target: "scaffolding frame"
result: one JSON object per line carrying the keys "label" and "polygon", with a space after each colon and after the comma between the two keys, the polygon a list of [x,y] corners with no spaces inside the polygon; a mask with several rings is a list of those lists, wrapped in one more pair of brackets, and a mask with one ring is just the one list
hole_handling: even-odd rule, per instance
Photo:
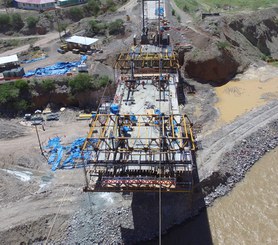
{"label": "scaffolding frame", "polygon": [[142,45],[141,48],[138,46],[133,47],[129,52],[123,52],[118,55],[117,60],[115,65],[115,69],[120,69],[122,73],[125,72],[130,72],[132,64],[133,62],[134,73],[141,73],[139,74],[147,73],[151,73],[152,71],[156,71],[160,69],[164,72],[169,73],[173,73],[178,70],[180,66],[178,61],[177,54],[173,51],[166,48],[159,48],[156,50],[148,50],[147,47],[150,45],[146,45],[146,50],[142,50]]}
{"label": "scaffolding frame", "polygon": [[[129,115],[97,114],[92,120],[90,126],[90,131],[81,151],[89,153],[90,157],[86,162],[89,167],[87,172],[90,182],[84,190],[89,191],[111,191],[115,192],[128,191],[156,191],[160,186],[163,191],[177,191],[189,192],[193,184],[192,176],[193,166],[192,154],[195,150],[195,142],[192,131],[192,125],[186,115],[165,115],[149,114]],[[157,177],[162,175],[162,179]],[[124,131],[124,128],[129,130]]]}

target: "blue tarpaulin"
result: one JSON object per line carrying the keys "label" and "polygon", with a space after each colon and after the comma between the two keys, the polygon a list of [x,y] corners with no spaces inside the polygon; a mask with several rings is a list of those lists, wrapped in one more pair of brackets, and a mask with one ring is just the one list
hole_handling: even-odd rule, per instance
{"label": "blue tarpaulin", "polygon": [[[74,160],[77,159],[88,159],[90,155],[90,151],[84,151],[82,155],[81,152],[81,147],[84,143],[85,142],[85,138],[79,138],[74,141],[70,146],[62,146],[60,143],[61,139],[59,137],[55,137],[55,138],[49,140],[47,146],[44,148],[51,148],[50,153],[51,153],[48,159],[48,163],[52,165],[51,169],[54,171],[58,168],[68,168],[79,167],[75,164]],[[68,155],[68,156],[64,161],[62,160],[64,155]]]}
{"label": "blue tarpaulin", "polygon": [[72,68],[76,67],[82,63],[87,59],[87,57],[86,55],[82,55],[80,60],[75,62],[57,62],[56,64],[42,68],[37,68],[37,69],[32,71],[28,71],[24,76],[24,77],[37,76],[46,76],[59,75],[63,75],[70,71]]}
{"label": "blue tarpaulin", "polygon": [[130,115],[130,119],[131,121],[136,123],[138,121],[135,115],[131,114],[133,115]]}
{"label": "blue tarpaulin", "polygon": [[162,7],[158,8],[155,10],[155,15],[159,16],[157,15],[161,16],[164,16],[164,8]]}
{"label": "blue tarpaulin", "polygon": [[25,60],[21,61],[21,63],[26,64],[32,63],[40,60],[46,59],[48,56],[44,56],[42,57],[29,60]]}
{"label": "blue tarpaulin", "polygon": [[112,104],[110,107],[110,109],[111,113],[116,114],[120,113],[119,112],[119,105],[115,104]]}

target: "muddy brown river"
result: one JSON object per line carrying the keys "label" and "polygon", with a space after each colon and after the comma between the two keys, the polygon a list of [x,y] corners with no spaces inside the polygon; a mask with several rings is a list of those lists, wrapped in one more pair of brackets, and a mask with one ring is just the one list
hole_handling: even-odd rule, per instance
{"label": "muddy brown river", "polygon": [[[228,195],[216,200],[213,206],[204,211],[200,215],[184,225],[173,228],[168,234],[164,236],[162,244],[189,244],[193,245],[198,244],[240,245],[269,244],[274,245],[278,244],[278,147],[262,157],[251,169],[246,175],[243,181],[237,184],[233,190]],[[146,244],[158,244],[157,240]]]}

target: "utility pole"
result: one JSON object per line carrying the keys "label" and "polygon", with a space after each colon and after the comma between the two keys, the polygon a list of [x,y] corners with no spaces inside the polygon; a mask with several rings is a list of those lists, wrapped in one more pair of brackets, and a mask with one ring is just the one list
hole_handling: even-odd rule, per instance
{"label": "utility pole", "polygon": [[57,9],[55,9],[55,13],[58,27],[59,37],[61,42],[62,42],[61,33],[60,26],[59,17],[57,11]]}
{"label": "utility pole", "polygon": [[44,155],[41,143],[38,131],[37,126],[36,124],[35,126],[36,132],[39,145],[41,152],[42,155],[44,156]]}

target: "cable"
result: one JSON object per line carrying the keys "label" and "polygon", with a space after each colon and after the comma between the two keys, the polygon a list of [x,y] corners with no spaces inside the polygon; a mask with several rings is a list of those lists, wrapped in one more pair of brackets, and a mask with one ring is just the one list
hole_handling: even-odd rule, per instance
{"label": "cable", "polygon": [[[53,222],[47,236],[47,238],[44,244],[47,245],[49,238],[50,237],[54,226],[58,215],[59,214],[63,203],[64,203],[66,195],[68,191],[68,188],[64,193],[64,195],[60,204],[59,207],[58,211],[55,216],[53,220]],[[69,184],[68,184],[65,189],[70,186],[69,185]]]}
{"label": "cable", "polygon": [[[162,170],[161,165],[162,156],[160,152],[159,169],[160,169],[159,174],[159,183],[160,181],[159,188],[159,245],[163,244],[162,243],[162,202],[161,183],[161,174]],[[162,47],[160,47],[161,43],[160,28],[160,0],[158,0],[159,7],[158,8],[158,31],[159,37],[158,44],[159,48],[161,48],[160,52],[159,69],[159,108],[161,114],[161,86],[162,60]],[[162,147],[162,151],[164,151],[164,139],[163,141],[162,138],[162,130],[159,131],[160,137],[160,141],[161,139],[162,141],[160,147]],[[161,121],[160,119],[161,126],[162,128],[162,114],[161,116]]]}

